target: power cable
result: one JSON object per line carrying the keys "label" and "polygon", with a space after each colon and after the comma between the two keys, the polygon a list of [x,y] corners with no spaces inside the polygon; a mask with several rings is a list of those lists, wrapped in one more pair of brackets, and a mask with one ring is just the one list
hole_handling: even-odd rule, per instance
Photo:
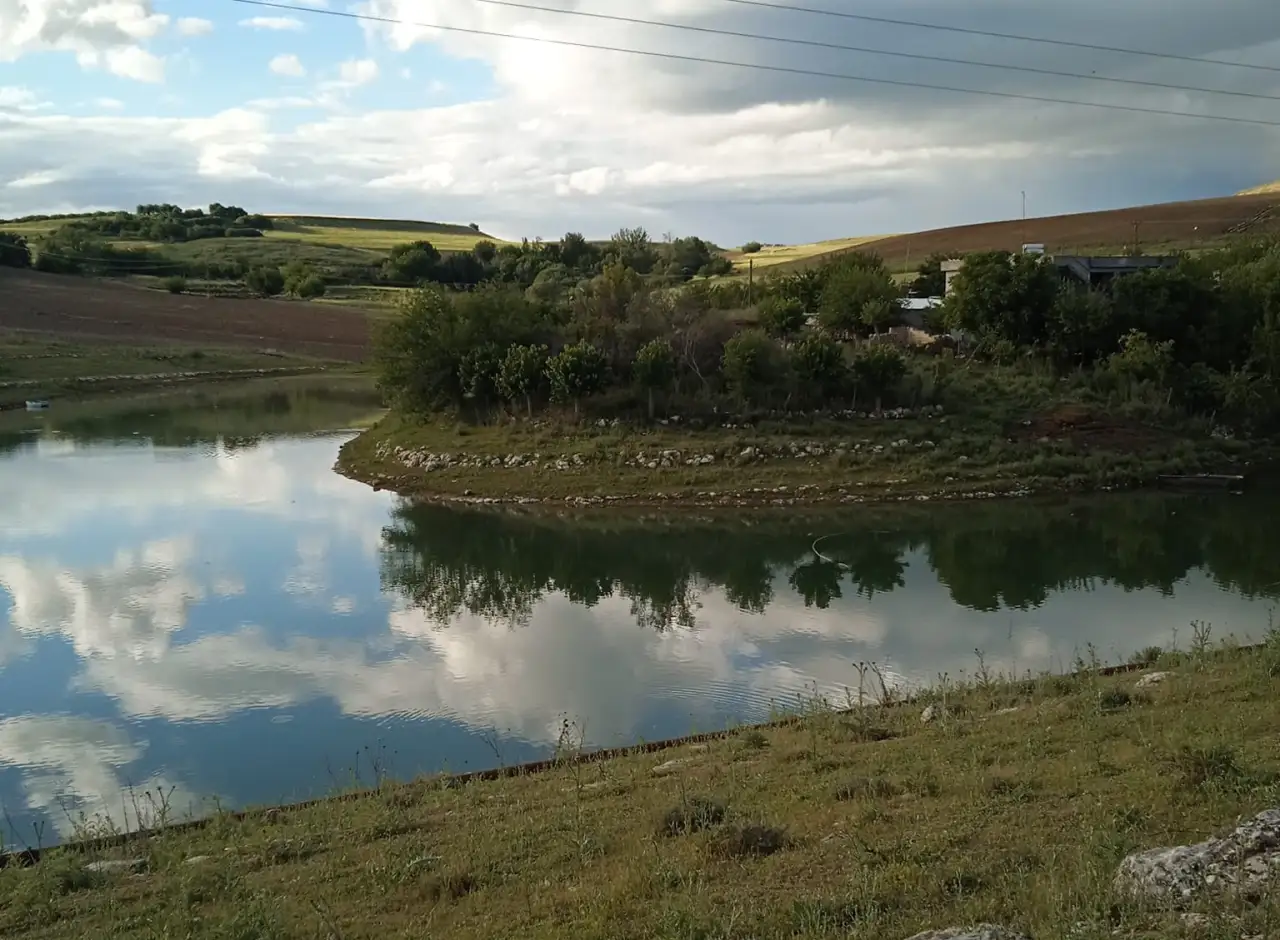
{"label": "power cable", "polygon": [[865,22],[978,36],[1135,56],[1279,73],[1280,67],[1153,51],[1050,38],[999,32],[974,28],[937,24],[800,6],[762,0],[723,0],[729,3],[795,13],[803,13]]}
{"label": "power cable", "polygon": [[441,25],[346,11],[304,7],[264,0],[230,0],[235,3],[296,13],[328,16],[393,25],[406,25],[455,33],[625,54],[674,61],[696,63],[887,86],[919,89],[1094,109],[1272,127],[1280,127],[1280,120],[1209,114],[1109,103],[1093,102],[1012,92],[988,90],[856,75],[758,63],[750,63],[650,50],[643,50],[548,37],[537,37],[469,27]]}
{"label": "power cable", "polygon": [[1189,86],[1149,80],[1131,79],[1042,68],[989,62],[930,54],[871,48],[837,43],[760,34],[727,29],[644,19],[575,9],[562,9],[508,0],[472,0],[477,3],[501,7],[637,25],[643,25],[704,34],[824,49],[996,70],[1004,70],[1051,77],[1119,84],[1157,89],[1228,96],[1260,100],[1280,101],[1280,95]]}

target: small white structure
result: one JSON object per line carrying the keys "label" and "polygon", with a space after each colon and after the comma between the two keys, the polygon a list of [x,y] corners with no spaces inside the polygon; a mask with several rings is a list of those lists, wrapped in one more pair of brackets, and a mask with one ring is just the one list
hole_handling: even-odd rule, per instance
{"label": "small white structure", "polygon": [[1041,256],[1045,254],[1045,245],[1042,243],[1031,243],[1022,245],[1022,253],[1028,255],[1039,255]]}
{"label": "small white structure", "polygon": [[27,400],[25,404],[27,411],[36,411],[47,410],[50,406],[50,402],[47,400]]}

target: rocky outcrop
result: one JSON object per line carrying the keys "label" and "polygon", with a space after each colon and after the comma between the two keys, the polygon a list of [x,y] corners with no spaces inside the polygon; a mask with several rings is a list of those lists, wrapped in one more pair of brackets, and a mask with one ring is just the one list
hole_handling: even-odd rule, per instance
{"label": "rocky outcrop", "polygon": [[1116,890],[1129,897],[1173,905],[1207,894],[1226,893],[1250,897],[1259,895],[1276,880],[1280,880],[1280,808],[1266,810],[1240,825],[1228,835],[1192,845],[1153,849],[1128,856],[1121,863],[1115,877]]}

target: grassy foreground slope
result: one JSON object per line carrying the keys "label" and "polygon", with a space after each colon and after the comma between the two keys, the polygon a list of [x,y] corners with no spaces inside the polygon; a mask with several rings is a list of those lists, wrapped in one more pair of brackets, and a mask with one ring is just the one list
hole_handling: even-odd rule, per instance
{"label": "grassy foreground slope", "polygon": [[[939,720],[922,723],[920,705],[874,704],[850,714],[815,701],[797,723],[742,731],[703,743],[585,763],[577,760],[570,725],[554,765],[543,772],[483,780],[432,779],[243,818],[220,816],[201,829],[163,832],[112,850],[50,853],[35,867],[0,869],[0,934],[55,940],[84,937],[147,938],[494,938],[905,938],[921,930],[993,920],[1038,938],[1270,937],[1280,925],[1280,900],[1197,902],[1207,920],[1195,927],[1176,913],[1138,906],[1114,894],[1111,885],[1119,860],[1132,851],[1205,839],[1279,800],[1280,642],[1266,648],[1163,655],[1157,666],[1172,673],[1161,683],[1140,689],[1133,674],[1106,677],[1097,671],[1005,682],[979,671],[973,684],[930,694]],[[137,873],[103,874],[85,866],[105,858],[131,860]]]}

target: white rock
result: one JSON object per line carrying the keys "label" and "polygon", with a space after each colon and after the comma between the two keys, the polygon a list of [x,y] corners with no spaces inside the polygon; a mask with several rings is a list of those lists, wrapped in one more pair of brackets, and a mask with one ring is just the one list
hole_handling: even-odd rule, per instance
{"label": "white rock", "polygon": [[84,867],[88,871],[105,874],[134,873],[146,872],[149,862],[144,858],[133,858],[135,859],[111,860],[102,860],[89,863]]}
{"label": "white rock", "polygon": [[921,721],[924,723],[929,723],[937,719],[939,712],[938,706],[931,704],[924,709],[921,716]]}
{"label": "white rock", "polygon": [[964,928],[950,928],[942,930],[926,931],[913,936],[907,940],[1030,940],[1026,936],[1006,928],[990,924],[981,924],[972,927]]}
{"label": "white rock", "polygon": [[197,865],[211,860],[213,856],[205,855],[198,855],[186,859],[183,864],[192,865]]}
{"label": "white rock", "polygon": [[1114,883],[1117,891],[1130,896],[1171,903],[1176,903],[1210,891],[1253,894],[1266,888],[1280,876],[1280,807],[1263,812],[1242,824],[1225,837],[1187,846],[1154,849],[1128,856],[1120,864]]}
{"label": "white rock", "polygon": [[691,758],[675,758],[667,761],[653,768],[652,772],[654,775],[663,776],[673,773],[691,762]]}
{"label": "white rock", "polygon": [[1169,672],[1158,671],[1147,674],[1140,678],[1136,684],[1136,688],[1145,688],[1163,682],[1173,675]]}

